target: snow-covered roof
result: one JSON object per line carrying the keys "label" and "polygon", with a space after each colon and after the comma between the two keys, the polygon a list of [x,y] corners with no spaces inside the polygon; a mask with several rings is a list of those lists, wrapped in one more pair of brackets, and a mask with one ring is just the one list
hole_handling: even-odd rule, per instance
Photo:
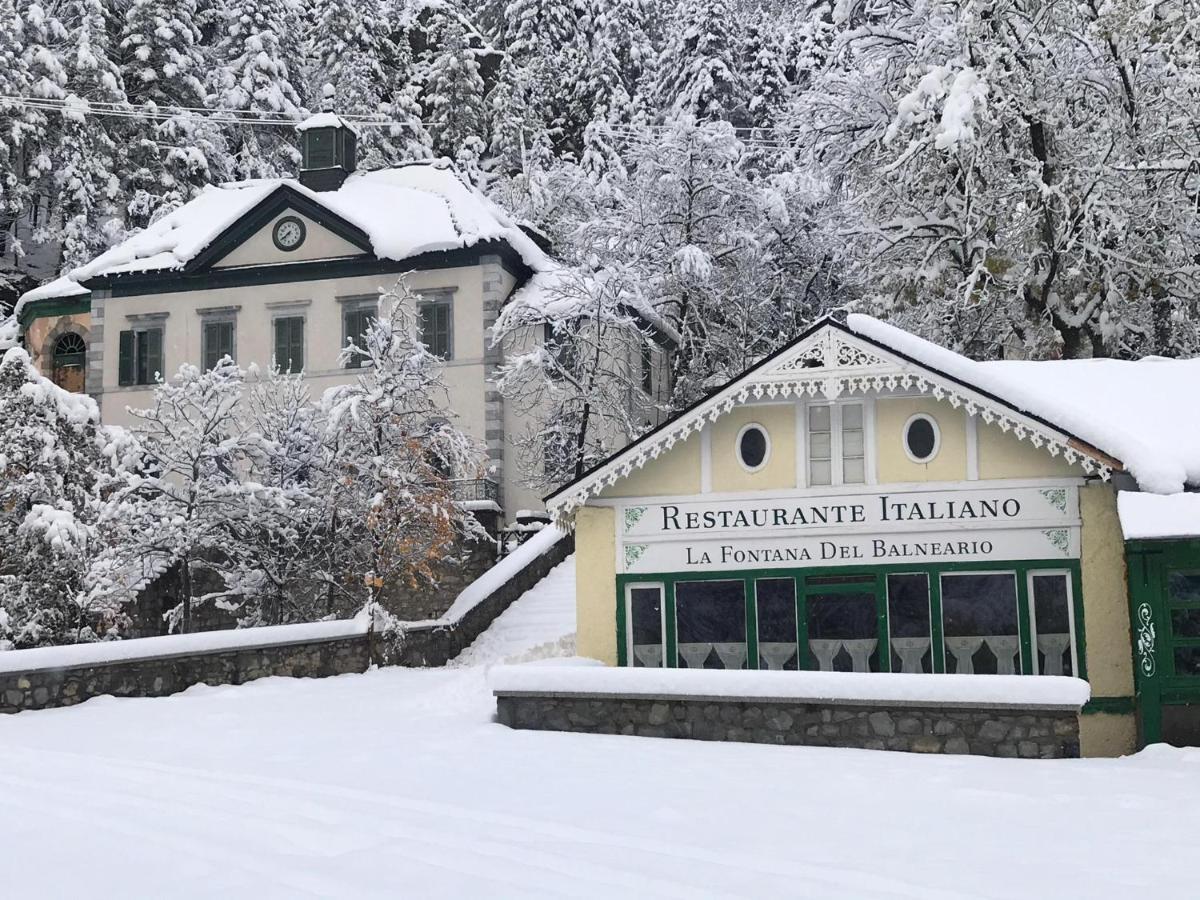
{"label": "snow-covered roof", "polygon": [[373,253],[380,259],[403,260],[423,253],[466,248],[487,240],[506,241],[534,273],[552,270],[555,265],[528,234],[495,204],[462,181],[452,167],[439,163],[416,163],[392,168],[351,174],[337,191],[314,192],[293,179],[267,179],[210,187],[186,204],[62,278],[24,294],[17,310],[30,301],[88,293],[82,285],[94,277],[182,270],[226,230],[278,190],[286,188],[322,206],[361,230],[369,239]]}
{"label": "snow-covered roof", "polygon": [[1200,389],[1200,358],[1179,360],[1151,357],[1135,361],[1103,359],[1039,361],[975,361],[865,315],[850,315],[846,323],[851,330],[913,360],[991,394],[1020,411],[1031,413],[1120,461],[1143,490],[1164,494],[1182,491],[1187,484],[1200,485],[1200,417],[1194,414]]}
{"label": "snow-covered roof", "polygon": [[1187,538],[1200,537],[1200,493],[1180,493],[1168,495],[1122,491],[1118,495],[1118,512],[1125,540]]}
{"label": "snow-covered roof", "polygon": [[326,112],[312,115],[297,125],[296,130],[300,132],[318,128],[339,127],[347,129],[357,134],[357,130],[353,125],[334,113]]}
{"label": "snow-covered roof", "polygon": [[1141,490],[1169,495],[1200,484],[1200,418],[1192,414],[1200,381],[1200,358],[1187,360],[1145,359],[1137,361],[1093,360],[977,362],[865,315],[851,315],[845,325],[830,318],[822,319],[789,344],[545,498],[549,509],[562,523],[583,503],[740,404],[753,397],[838,396],[841,392],[909,388],[933,393],[1034,445],[1102,477],[1122,468],[1135,478]]}

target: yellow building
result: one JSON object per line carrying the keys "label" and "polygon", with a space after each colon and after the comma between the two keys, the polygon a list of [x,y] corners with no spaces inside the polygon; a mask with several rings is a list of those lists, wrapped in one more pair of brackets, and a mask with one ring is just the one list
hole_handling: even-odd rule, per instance
{"label": "yellow building", "polygon": [[[1194,408],[1200,361],[974,362],[867,317],[852,315],[846,325],[826,318],[788,346],[546,499],[552,515],[576,529],[578,653],[615,666],[910,673],[956,673],[1075,676],[1089,681],[1092,695],[1079,724],[1084,755],[1118,755],[1137,747],[1141,682],[1135,685],[1135,649],[1117,490],[1169,493],[1194,489],[1200,470],[1200,436],[1182,409]],[[1181,677],[1200,679],[1184,662]]]}

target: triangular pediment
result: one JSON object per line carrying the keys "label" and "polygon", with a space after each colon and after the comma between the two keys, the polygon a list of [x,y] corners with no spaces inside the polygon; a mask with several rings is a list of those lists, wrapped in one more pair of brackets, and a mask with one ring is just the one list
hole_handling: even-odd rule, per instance
{"label": "triangular pediment", "polygon": [[237,219],[212,240],[206,248],[189,263],[188,272],[255,266],[282,265],[373,255],[370,239],[362,230],[309,196],[286,185],[281,186]]}
{"label": "triangular pediment", "polygon": [[833,400],[846,396],[903,392],[929,396],[980,418],[983,422],[1081,468],[1087,473],[1107,476],[1118,463],[1040,418],[1017,409],[978,387],[931,368],[852,330],[836,320],[823,319],[786,347],[769,356],[713,394],[690,407],[547,498],[547,506],[559,519],[566,519],[585,502],[740,405],[751,402],[811,398]]}

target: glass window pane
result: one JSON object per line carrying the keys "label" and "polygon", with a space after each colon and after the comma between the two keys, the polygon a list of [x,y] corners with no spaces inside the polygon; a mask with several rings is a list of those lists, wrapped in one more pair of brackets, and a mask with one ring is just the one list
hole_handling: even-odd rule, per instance
{"label": "glass window pane", "polygon": [[863,426],[863,407],[859,404],[849,404],[842,407],[842,426],[843,430],[861,430]]}
{"label": "glass window pane", "polygon": [[1071,658],[1070,599],[1068,576],[1064,574],[1034,574],[1031,578],[1031,589],[1034,611],[1034,628],[1037,639],[1038,674],[1057,675],[1073,675]]}
{"label": "glass window pane", "polygon": [[798,668],[797,624],[794,580],[788,579],[760,579],[755,584],[757,609],[759,669],[793,670]]}
{"label": "glass window pane", "polygon": [[912,673],[932,673],[932,657],[928,576],[921,574],[898,574],[887,576],[889,624],[893,672]]}
{"label": "glass window pane", "polygon": [[1200,572],[1169,571],[1167,577],[1168,597],[1170,601],[1175,603],[1186,602],[1200,602]]}
{"label": "glass window pane", "polygon": [[744,585],[742,581],[677,582],[675,590],[678,655],[678,666],[683,668],[746,669],[747,660]]}
{"label": "glass window pane", "polygon": [[631,647],[629,658],[630,664],[636,667],[662,667],[664,660],[662,637],[662,588],[657,586],[634,587],[629,590],[629,604]]}
{"label": "glass window pane", "polygon": [[1172,636],[1178,638],[1200,638],[1200,607],[1192,607],[1192,608],[1174,609],[1170,611],[1171,616]]}
{"label": "glass window pane", "polygon": [[838,593],[834,594],[809,594],[806,599],[806,607],[811,667],[824,671],[853,671],[857,672],[878,671],[878,638],[875,593]]}
{"label": "glass window pane", "polygon": [[862,430],[843,431],[843,455],[846,457],[862,457],[864,454],[864,439]]}
{"label": "glass window pane", "polygon": [[1015,674],[1020,672],[1016,577],[1014,573],[981,573],[941,576],[943,627],[945,638],[947,671],[960,673]]}
{"label": "glass window pane", "polygon": [[1200,647],[1177,647],[1173,651],[1175,674],[1185,676],[1200,676]]}
{"label": "glass window pane", "polygon": [[864,466],[864,462],[862,458],[855,459],[845,459],[843,466],[843,481],[848,484],[864,483],[865,479],[864,475],[865,471]]}
{"label": "glass window pane", "polygon": [[810,406],[808,415],[809,423],[809,429],[811,432],[830,431],[830,406]]}
{"label": "glass window pane", "polygon": [[831,456],[831,437],[828,433],[822,434],[815,433],[811,435],[810,442],[810,458],[815,460],[824,459],[828,460]]}
{"label": "glass window pane", "polygon": [[810,465],[810,484],[815,485],[831,485],[831,463],[827,460],[824,461],[813,461]]}

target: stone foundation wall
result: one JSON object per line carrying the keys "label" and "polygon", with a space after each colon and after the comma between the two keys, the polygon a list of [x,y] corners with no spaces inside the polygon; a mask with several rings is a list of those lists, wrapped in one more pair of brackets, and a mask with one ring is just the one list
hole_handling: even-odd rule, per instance
{"label": "stone foundation wall", "polygon": [[513,728],[708,740],[1029,758],[1079,757],[1079,711],[1061,708],[1018,708],[850,703],[833,701],[683,697],[644,697],[514,693],[496,692],[499,722]]}

